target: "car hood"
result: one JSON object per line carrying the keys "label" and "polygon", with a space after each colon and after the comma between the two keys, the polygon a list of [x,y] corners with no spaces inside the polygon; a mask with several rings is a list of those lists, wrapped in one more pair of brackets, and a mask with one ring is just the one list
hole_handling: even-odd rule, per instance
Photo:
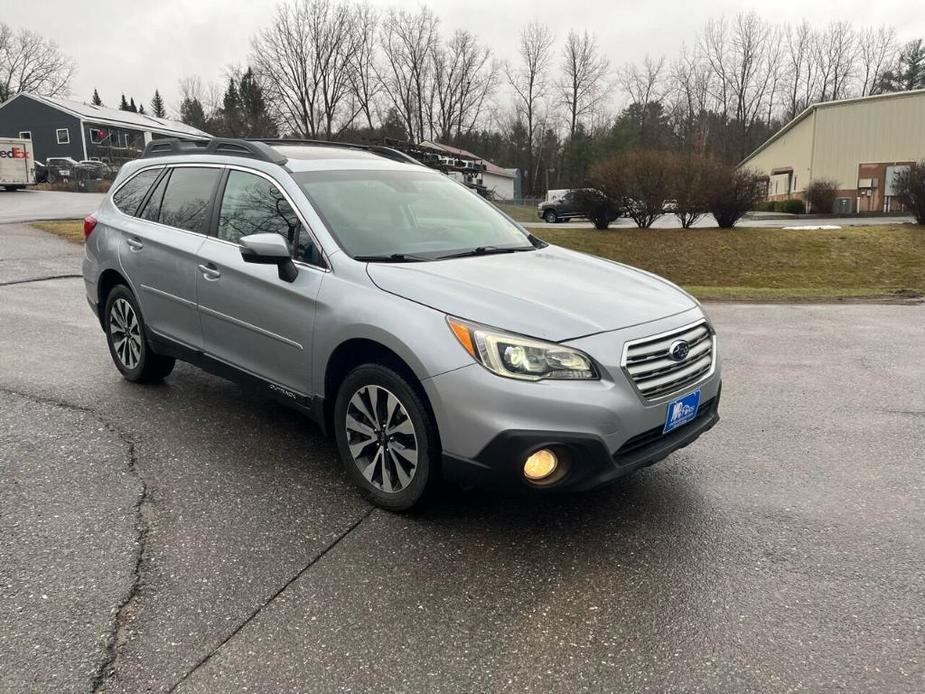
{"label": "car hood", "polygon": [[647,272],[596,257],[553,246],[533,251],[479,256],[418,263],[369,263],[367,272],[374,283],[383,290],[461,318],[518,333],[554,341],[561,341],[656,320],[688,310],[696,306],[693,299],[673,284]]}

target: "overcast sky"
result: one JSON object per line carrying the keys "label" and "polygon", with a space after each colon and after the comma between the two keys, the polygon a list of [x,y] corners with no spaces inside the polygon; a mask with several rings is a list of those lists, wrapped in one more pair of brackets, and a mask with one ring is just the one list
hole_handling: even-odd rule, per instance
{"label": "overcast sky", "polygon": [[[117,106],[121,92],[148,105],[155,88],[159,88],[172,112],[177,107],[178,79],[196,73],[206,81],[224,79],[226,65],[247,63],[251,34],[269,21],[277,0],[15,0],[0,0],[0,21],[30,28],[52,39],[77,61],[78,71],[72,83],[72,98],[87,101],[96,87],[107,105]],[[640,58],[647,53],[674,55],[707,19],[752,8],[768,20],[798,22],[804,19],[823,24],[829,21],[836,6],[838,18],[850,19],[859,25],[893,24],[902,40],[925,37],[925,10],[920,0],[842,0],[836,4],[814,0],[635,0],[433,0],[427,5],[441,18],[444,32],[466,28],[492,47],[499,59],[511,58],[520,26],[536,18],[552,27],[560,39],[572,29],[593,31],[614,66]],[[422,4],[417,0],[370,0],[375,7],[402,6],[414,9]]]}

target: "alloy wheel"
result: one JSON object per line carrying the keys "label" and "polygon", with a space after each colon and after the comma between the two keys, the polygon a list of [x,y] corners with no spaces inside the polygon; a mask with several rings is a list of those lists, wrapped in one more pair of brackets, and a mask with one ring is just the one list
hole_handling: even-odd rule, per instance
{"label": "alloy wheel", "polygon": [[402,492],[411,482],[418,467],[418,444],[414,425],[404,405],[393,393],[378,385],[366,385],[357,390],[349,401],[346,412],[346,423],[347,445],[353,461],[365,479],[378,490],[388,493]]}
{"label": "alloy wheel", "polygon": [[125,298],[119,298],[114,301],[110,310],[109,323],[110,334],[114,350],[122,365],[129,370],[135,369],[138,365],[141,357],[142,347],[141,329],[138,318],[131,304]]}

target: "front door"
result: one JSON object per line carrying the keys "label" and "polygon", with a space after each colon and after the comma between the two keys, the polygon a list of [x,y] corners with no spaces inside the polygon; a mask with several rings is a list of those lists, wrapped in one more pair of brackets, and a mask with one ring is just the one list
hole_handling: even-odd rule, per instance
{"label": "front door", "polygon": [[[309,233],[277,186],[262,175],[233,169],[228,174],[222,195],[215,234],[201,245],[197,267],[197,290],[205,353],[213,357],[302,395],[311,394],[311,345],[316,299],[326,272],[317,263],[317,255]],[[298,277],[291,283],[279,278],[277,266],[244,263],[238,242],[241,237],[258,233],[279,233],[287,240],[299,267]]]}
{"label": "front door", "polygon": [[195,349],[202,348],[202,334],[196,302],[197,253],[206,237],[215,189],[221,174],[221,168],[191,167],[179,167],[166,170],[136,216],[123,226],[123,240],[120,251],[120,258],[128,276],[132,279],[145,321],[152,331]]}

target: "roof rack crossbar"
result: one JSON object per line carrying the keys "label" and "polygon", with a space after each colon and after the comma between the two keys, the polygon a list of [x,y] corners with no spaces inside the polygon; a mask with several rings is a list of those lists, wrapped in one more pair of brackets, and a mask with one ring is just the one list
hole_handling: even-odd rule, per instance
{"label": "roof rack crossbar", "polygon": [[288,160],[275,149],[260,141],[228,138],[213,138],[208,140],[194,139],[165,138],[153,140],[146,145],[142,158],[183,154],[210,154],[239,156],[246,157],[280,165],[285,165]]}

